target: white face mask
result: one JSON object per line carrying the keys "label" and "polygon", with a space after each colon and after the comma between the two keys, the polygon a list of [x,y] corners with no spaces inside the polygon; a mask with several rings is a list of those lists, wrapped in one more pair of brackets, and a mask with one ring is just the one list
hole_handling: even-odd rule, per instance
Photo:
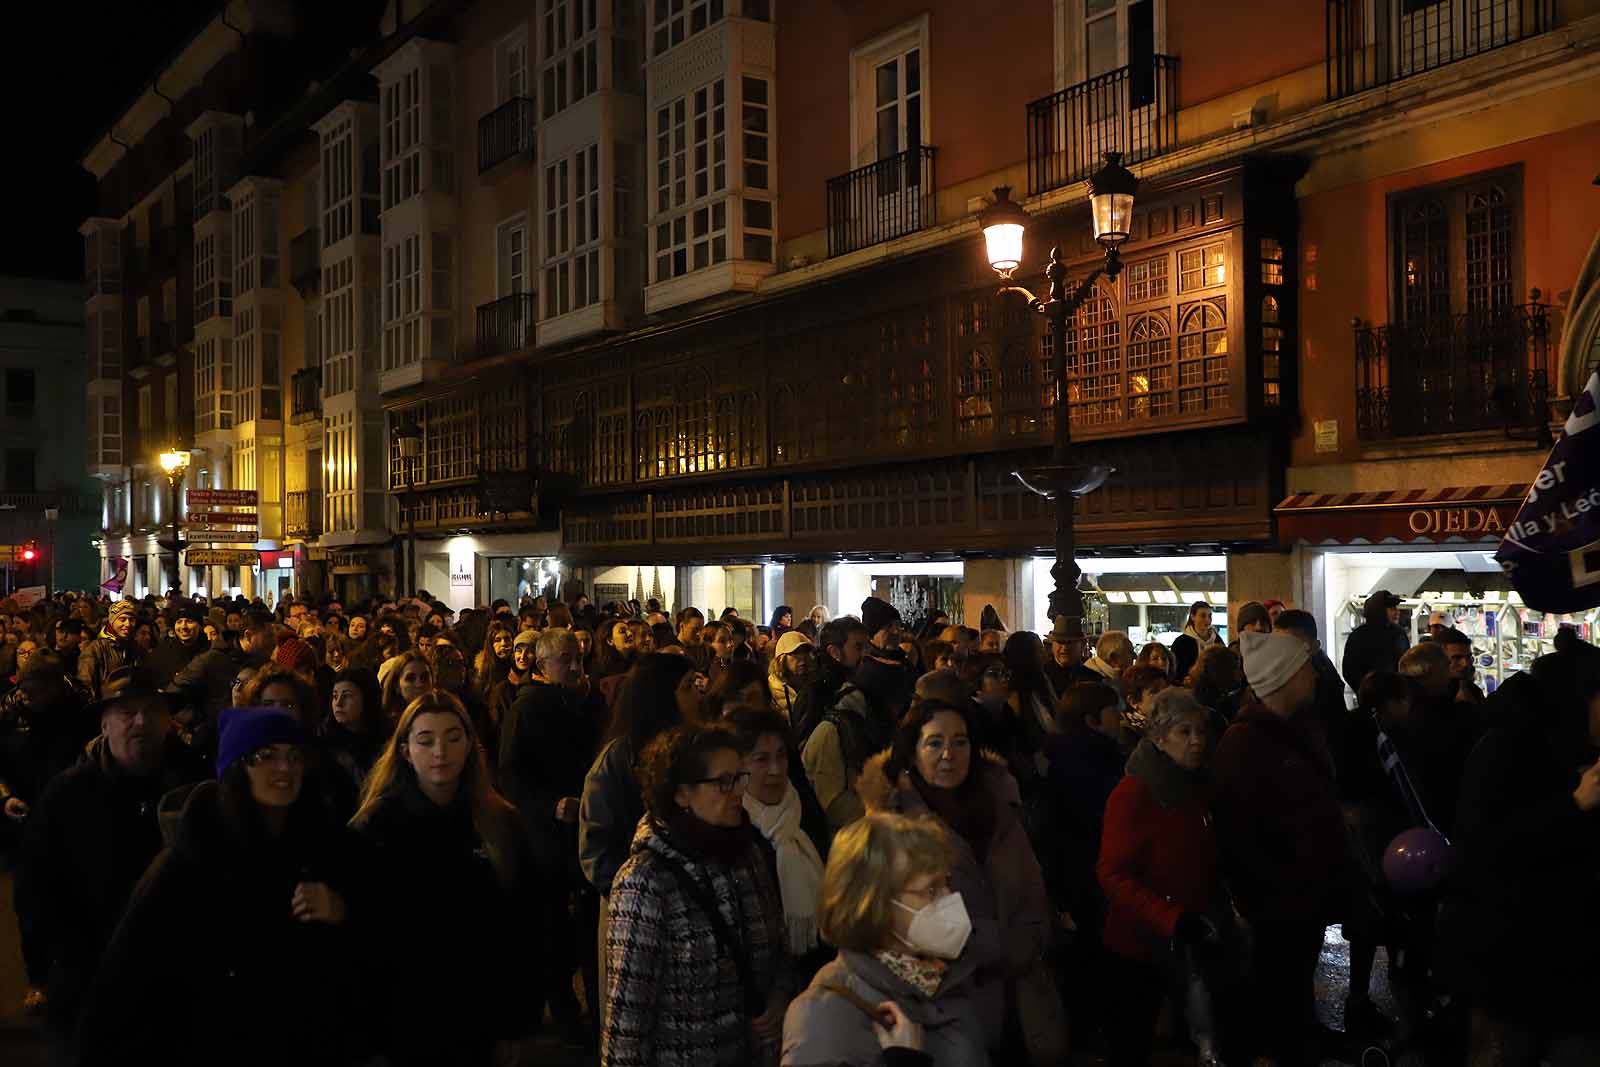
{"label": "white face mask", "polygon": [[972,924],[960,892],[951,892],[919,909],[913,909],[898,900],[892,901],[896,906],[913,914],[907,934],[902,940],[915,951],[938,958],[954,959],[960,956],[971,934]]}

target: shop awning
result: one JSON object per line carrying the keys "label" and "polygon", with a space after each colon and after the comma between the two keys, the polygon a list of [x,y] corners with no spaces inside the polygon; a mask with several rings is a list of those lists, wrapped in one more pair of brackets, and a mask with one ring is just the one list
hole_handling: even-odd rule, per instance
{"label": "shop awning", "polygon": [[1285,498],[1275,509],[1280,543],[1303,542],[1309,544],[1498,543],[1530,489],[1527,483],[1462,487],[1335,493],[1299,493]]}

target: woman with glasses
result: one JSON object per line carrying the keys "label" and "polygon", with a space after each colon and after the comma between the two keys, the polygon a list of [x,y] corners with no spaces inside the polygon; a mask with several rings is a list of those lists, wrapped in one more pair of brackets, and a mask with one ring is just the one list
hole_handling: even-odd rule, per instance
{"label": "woman with glasses", "polygon": [[977,973],[975,989],[986,1041],[1001,1063],[1019,1062],[1029,1053],[1037,1059],[1066,1054],[1061,1006],[1042,956],[1052,937],[1053,915],[1042,872],[1023,825],[1018,785],[1000,758],[974,751],[967,707],[931,700],[916,704],[902,721],[890,750],[868,761],[860,788],[868,810],[937,818],[952,832],[955,855],[949,880],[973,918],[997,920],[998,938],[980,938],[977,947],[985,964]]}
{"label": "woman with glasses", "polygon": [[822,936],[839,950],[837,958],[818,973],[806,991],[791,1004],[784,1021],[783,1067],[830,1067],[840,1064],[880,1067],[984,1067],[989,1061],[974,992],[979,960],[964,897],[952,889],[950,877],[956,849],[948,830],[938,820],[909,818],[882,812],[867,815],[838,834],[823,877],[817,914]]}
{"label": "woman with glasses", "polygon": [[377,1044],[388,1061],[400,1067],[413,1064],[487,1065],[495,1061],[497,1043],[518,1040],[533,1022],[524,1006],[542,979],[537,967],[502,968],[504,951],[525,953],[536,944],[538,875],[523,824],[515,809],[494,790],[471,717],[453,694],[433,689],[410,702],[367,780],[361,805],[351,824],[370,844],[373,885],[384,888],[373,896],[368,928],[379,931],[368,959],[370,988],[377,1007]]}
{"label": "woman with glasses", "polygon": [[249,683],[235,693],[235,705],[242,707],[274,707],[294,713],[311,737],[307,747],[307,793],[320,799],[331,816],[345,822],[354,811],[359,794],[357,783],[338,768],[337,758],[328,739],[313,733],[324,718],[324,712],[313,688],[302,674],[276,663],[270,662],[257,671]]}
{"label": "woman with glasses", "polygon": [[961,663],[960,676],[972,693],[972,707],[968,717],[972,743],[978,748],[1007,756],[1013,737],[1009,728],[1011,685],[1011,672],[1001,655],[993,653],[972,653]]}
{"label": "woman with glasses", "polygon": [[648,1064],[657,1067],[776,1067],[792,977],[780,890],[758,832],[751,825],[742,803],[750,779],[736,735],[726,728],[686,725],[663,732],[646,750],[640,773],[648,815],[611,887],[605,957],[608,980],[601,1046],[601,1067]]}
{"label": "woman with glasses", "polygon": [[354,1016],[354,958],[346,906],[360,866],[359,842],[342,823],[330,820],[306,787],[308,733],[294,713],[281,708],[228,708],[220,714],[217,779],[168,796],[162,807],[181,799],[173,845],[158,855],[139,884],[101,962],[79,1025],[80,1064],[336,1064],[344,1062],[346,1021]]}

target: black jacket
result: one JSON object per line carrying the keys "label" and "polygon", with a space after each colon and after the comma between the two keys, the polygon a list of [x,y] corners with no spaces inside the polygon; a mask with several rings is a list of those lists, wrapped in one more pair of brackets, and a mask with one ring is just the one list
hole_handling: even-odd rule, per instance
{"label": "black jacket", "polygon": [[[526,1009],[537,1002],[545,953],[538,947],[538,872],[521,826],[508,824],[506,838],[517,848],[508,865],[515,873],[504,883],[497,875],[484,840],[475,830],[464,794],[448,808],[437,807],[410,784],[370,813],[356,829],[369,844],[371,896],[361,901],[367,911],[359,928],[371,935],[364,947],[364,981],[375,1043],[395,1062],[458,1062],[445,1054],[485,1047],[496,1040],[520,1037],[539,1022]],[[413,928],[425,936],[401,937],[398,932]],[[515,821],[515,813],[505,809],[503,817]]]}
{"label": "black jacket", "polygon": [[14,795],[32,804],[39,798],[52,778],[75,763],[86,745],[97,733],[97,723],[88,712],[86,691],[75,679],[68,681],[64,676],[62,697],[43,709],[30,706],[19,687],[7,693],[0,700],[0,796]]}
{"label": "black jacket", "polygon": [[1059,908],[1069,911],[1081,925],[1103,917],[1105,906],[1096,871],[1106,806],[1110,796],[1123,777],[1126,759],[1117,740],[1089,729],[1075,729],[1067,733],[1049,736],[1044,747],[1050,766],[1045,786],[1058,831],[1040,843],[1039,856],[1053,900]]}
{"label": "black jacket", "polygon": [[503,724],[499,756],[501,789],[519,810],[531,836],[531,843],[541,867],[550,872],[565,868],[574,882],[580,875],[577,863],[577,825],[558,822],[555,816],[556,803],[563,798],[582,798],[585,773],[594,758],[597,746],[594,722],[574,691],[537,680],[521,688]]}
{"label": "black jacket", "polygon": [[25,861],[17,873],[17,908],[37,935],[49,965],[50,1010],[53,1022],[70,1025],[100,957],[122,915],[132,889],[162,846],[157,805],[165,792],[198,780],[205,771],[202,762],[175,737],[169,737],[161,769],[150,775],[131,775],[116,763],[102,737],[95,740],[77,763],[49,783],[26,823]]}
{"label": "black jacket", "polygon": [[318,745],[327,761],[344,774],[358,797],[368,774],[380,755],[388,739],[387,734],[359,733],[347,730],[330,713],[315,730]]}
{"label": "black jacket", "polygon": [[1368,674],[1375,671],[1395,672],[1400,659],[1410,647],[1410,642],[1403,630],[1390,622],[1369,622],[1357,626],[1346,639],[1341,668],[1342,676],[1352,689],[1359,693],[1361,684]]}
{"label": "black jacket", "polygon": [[[176,843],[158,856],[135,889],[127,911],[103,957],[80,1020],[81,1067],[121,1064],[210,1065],[338,1064],[346,1061],[355,1004],[355,946],[362,898],[355,874],[364,869],[361,841],[351,830],[324,822],[316,805],[298,804],[282,837],[273,840],[248,817],[236,818],[225,809],[218,784],[205,781],[189,790],[177,821]],[[296,921],[290,906],[295,886],[302,881],[325,882],[344,897],[349,911],[344,924]],[[428,937],[449,936],[434,929]]]}
{"label": "black jacket", "polygon": [[163,638],[144,663],[153,685],[166,686],[185,667],[193,660],[209,651],[211,647],[205,636],[201,633],[189,642],[180,641],[175,635]]}

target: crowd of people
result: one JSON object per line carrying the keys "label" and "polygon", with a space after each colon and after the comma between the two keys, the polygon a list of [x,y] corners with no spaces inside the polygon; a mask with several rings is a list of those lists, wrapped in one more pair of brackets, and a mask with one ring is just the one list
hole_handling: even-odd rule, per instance
{"label": "crowd of people", "polygon": [[[1399,598],[1374,592],[1337,668],[1321,646],[1314,616],[1274,601],[1242,605],[1227,636],[1201,601],[1171,646],[1111,630],[1088,640],[1062,618],[1048,635],[1006,630],[991,609],[976,630],[934,613],[913,625],[876,597],[847,616],[779,607],[765,624],[652,602],[596,605],[570,586],[566,595],[453,612],[424,593],[401,602],[118,600],[61,594],[22,610],[0,601],[0,847],[9,859],[32,1011],[64,1064],[511,1064],[535,1031],[596,1051],[603,1067],[1058,1064],[1087,1049],[1132,1067],[1164,1048],[1210,1063],[1302,1064],[1415,1034],[1436,1061],[1487,1067],[1600,1063],[1600,1027],[1584,1007],[1600,983],[1600,651],[1563,629],[1554,652],[1486,695],[1476,683],[1472,643],[1441,613],[1414,647],[1398,622]],[[1350,945],[1352,981],[1341,1034],[1316,1022],[1313,980],[1326,929],[1339,923]],[[1390,842],[1422,829],[1441,842],[1428,876],[1397,875]],[[1370,995],[1380,949],[1388,961],[1398,1018]]]}

